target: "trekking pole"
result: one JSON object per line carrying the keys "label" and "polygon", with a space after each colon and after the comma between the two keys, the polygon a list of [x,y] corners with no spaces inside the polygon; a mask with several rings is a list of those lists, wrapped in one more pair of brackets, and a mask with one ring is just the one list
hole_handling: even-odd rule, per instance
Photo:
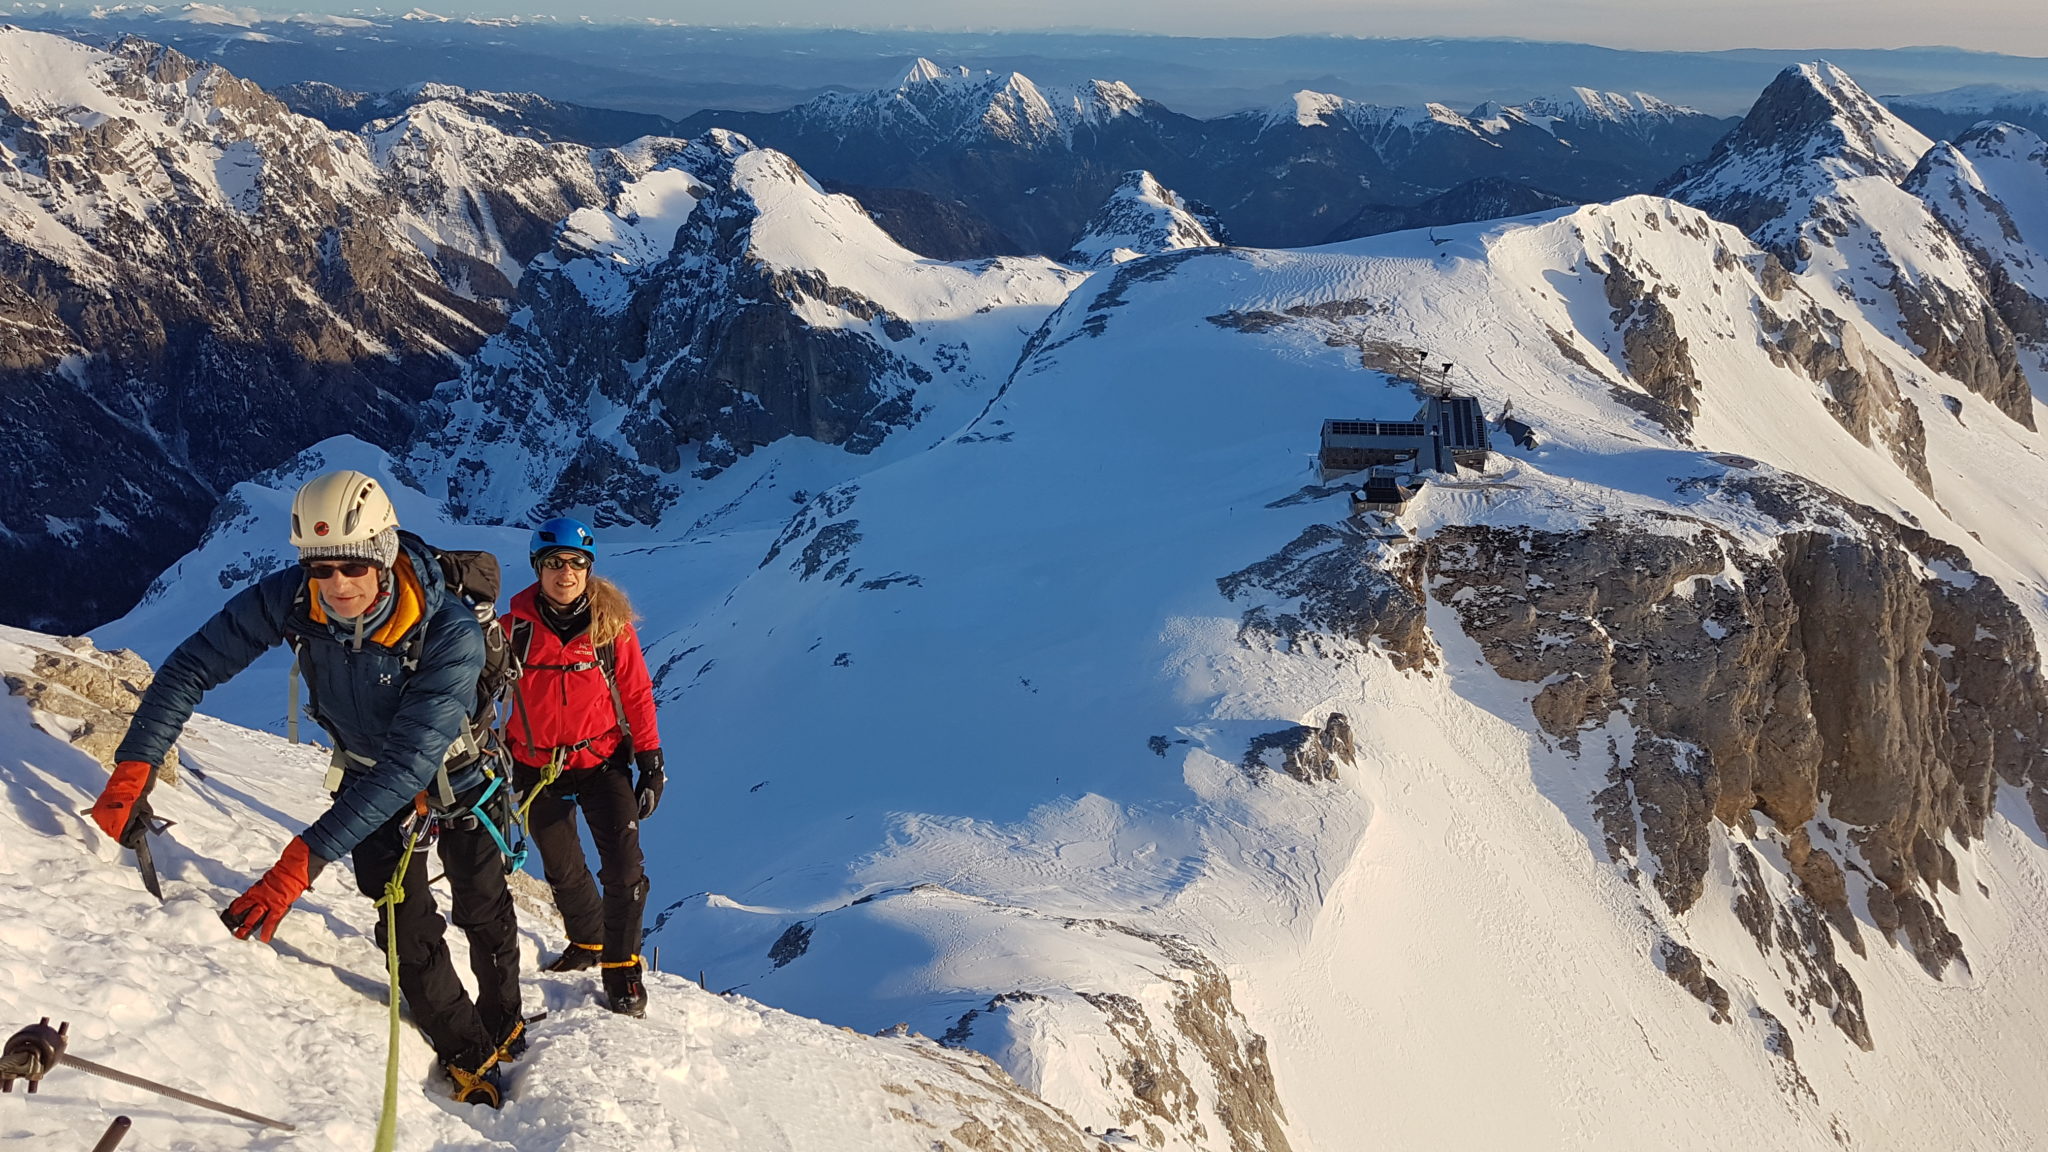
{"label": "trekking pole", "polygon": [[68,1022],[51,1029],[45,1016],[39,1024],[26,1027],[14,1034],[0,1050],[0,1092],[11,1092],[14,1079],[26,1079],[29,1094],[34,1094],[43,1078],[58,1066],[69,1066],[97,1076],[183,1102],[284,1131],[295,1131],[293,1125],[258,1115],[87,1060],[68,1053]]}
{"label": "trekking pole", "polygon": [[131,1120],[125,1116],[118,1116],[109,1126],[97,1144],[93,1148],[92,1152],[114,1152],[131,1127]]}

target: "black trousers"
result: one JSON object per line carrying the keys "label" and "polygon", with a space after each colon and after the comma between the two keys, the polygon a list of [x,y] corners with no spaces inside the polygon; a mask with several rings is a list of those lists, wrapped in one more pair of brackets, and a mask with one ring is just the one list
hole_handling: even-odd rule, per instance
{"label": "black trousers", "polygon": [[[473,1001],[457,974],[444,939],[445,925],[429,886],[430,862],[421,850],[407,868],[396,916],[400,990],[415,1020],[441,1060],[470,1070],[478,1067],[521,1015],[515,907],[505,880],[504,860],[495,842],[479,823],[444,820],[438,843],[440,859],[451,887],[451,916],[467,937],[478,994]],[[404,851],[408,808],[360,843],[352,854],[359,890],[372,899],[380,899]],[[375,938],[380,949],[387,947],[385,911],[379,909]]]}
{"label": "black trousers", "polygon": [[[596,768],[567,770],[535,798],[529,812],[529,829],[572,943],[601,944],[605,962],[627,962],[638,954],[648,888],[639,838],[638,805],[631,778],[629,753],[623,751]],[[599,856],[602,899],[587,865],[575,822],[579,807],[588,823]],[[540,780],[541,768],[515,763],[513,776],[517,792],[523,796]]]}

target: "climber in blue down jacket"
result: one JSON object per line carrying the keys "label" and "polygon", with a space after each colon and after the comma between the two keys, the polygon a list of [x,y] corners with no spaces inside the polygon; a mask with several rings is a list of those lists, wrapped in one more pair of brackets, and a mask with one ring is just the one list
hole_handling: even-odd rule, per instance
{"label": "climber in blue down jacket", "polygon": [[[400,987],[416,1022],[432,1044],[461,1101],[499,1105],[499,1061],[523,1050],[515,914],[498,845],[476,817],[492,754],[477,747],[470,726],[486,652],[484,633],[473,610],[447,588],[438,559],[418,538],[399,532],[394,508],[375,480],[359,472],[335,472],[308,481],[294,501],[292,543],[299,547],[299,565],[270,574],[232,598],[162,663],[117,751],[118,766],[91,815],[108,835],[121,839],[148,811],[146,794],[156,771],[204,695],[280,643],[291,643],[308,687],[309,709],[335,743],[335,770],[328,775],[331,807],[288,844],[277,864],[222,915],[237,936],[270,940],[278,923],[326,864],[351,853],[361,893],[378,899],[400,863],[416,820],[437,818],[441,856],[452,890],[452,915],[468,936],[479,992],[473,1001],[454,970],[423,860],[407,866],[396,916]],[[449,771],[440,805],[428,805],[445,760]],[[377,944],[387,947],[381,914]]]}

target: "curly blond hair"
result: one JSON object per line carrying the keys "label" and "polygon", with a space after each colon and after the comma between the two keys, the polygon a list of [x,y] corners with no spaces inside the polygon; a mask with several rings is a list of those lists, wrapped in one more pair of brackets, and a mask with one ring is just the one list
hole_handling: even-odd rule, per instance
{"label": "curly blond hair", "polygon": [[589,576],[590,634],[592,645],[602,645],[613,641],[629,627],[640,619],[627,596],[618,585],[594,573]]}

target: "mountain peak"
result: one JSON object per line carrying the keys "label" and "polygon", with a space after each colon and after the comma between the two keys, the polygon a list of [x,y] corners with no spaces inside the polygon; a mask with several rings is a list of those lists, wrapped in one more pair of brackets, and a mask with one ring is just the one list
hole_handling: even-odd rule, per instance
{"label": "mountain peak", "polygon": [[1290,113],[1297,124],[1305,127],[1330,126],[1330,117],[1341,113],[1347,102],[1344,97],[1305,89],[1294,93],[1291,109],[1284,108],[1276,119],[1284,118]]}
{"label": "mountain peak", "polygon": [[929,84],[955,78],[965,78],[970,75],[969,70],[962,65],[953,69],[945,69],[925,57],[918,57],[907,69],[896,85],[899,89],[924,84]]}
{"label": "mountain peak", "polygon": [[1145,256],[1179,249],[1220,246],[1226,242],[1220,223],[1206,206],[1190,201],[1161,185],[1150,171],[1134,170],[1126,173],[1061,262],[1074,266],[1107,267]]}
{"label": "mountain peak", "polygon": [[1858,175],[1881,175],[1894,181],[1903,179],[1931,144],[1930,140],[1881,105],[1843,71],[1824,60],[1787,67],[1768,85],[1741,124],[1724,142],[1731,150],[1780,152],[1787,159],[1832,160]]}
{"label": "mountain peak", "polygon": [[1873,177],[1894,185],[1905,178],[1932,145],[1928,138],[1883,107],[1844,72],[1824,60],[1787,67],[1766,87],[1738,127],[1719,142],[1706,160],[1682,170],[1664,184],[1663,191],[1734,225],[1782,255],[1794,255],[1801,243],[1799,232],[1818,199],[1835,198],[1844,182]]}

